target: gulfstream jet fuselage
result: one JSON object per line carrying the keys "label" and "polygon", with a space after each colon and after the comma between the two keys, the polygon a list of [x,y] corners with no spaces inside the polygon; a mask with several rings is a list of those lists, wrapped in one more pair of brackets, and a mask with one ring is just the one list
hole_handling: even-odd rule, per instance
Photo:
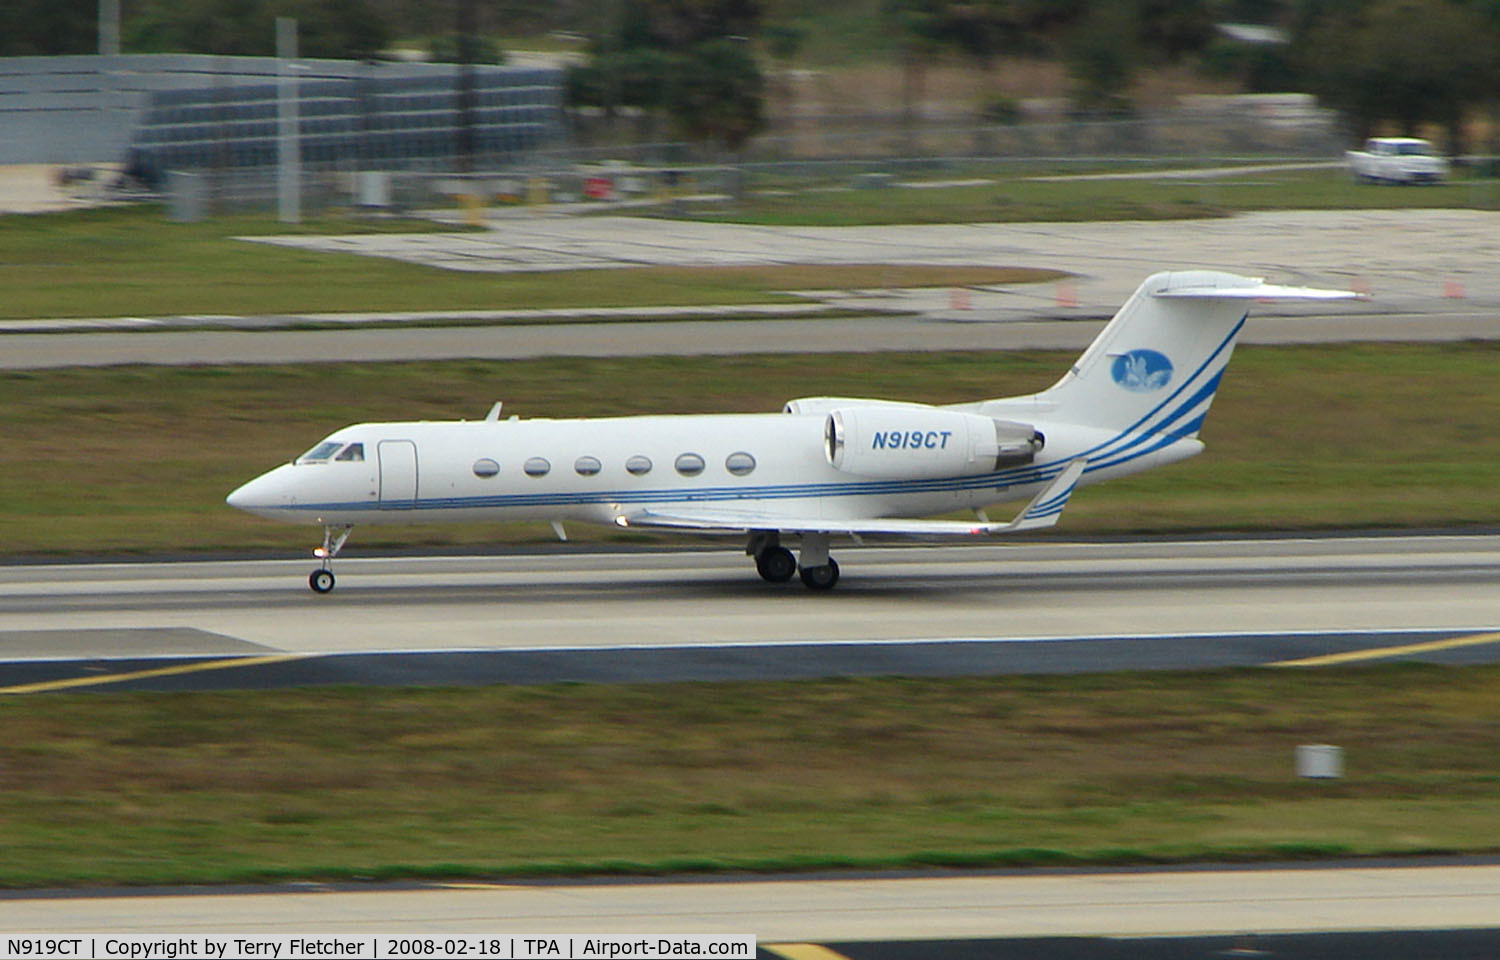
{"label": "gulfstream jet fuselage", "polygon": [[[229,494],[228,504],[265,517],[323,526],[322,563],[308,579],[318,593],[333,589],[331,562],[354,525],[370,523],[475,522],[536,519],[744,534],[762,578],[779,583],[797,575],[812,589],[832,588],[840,573],[827,548],[832,535],[972,537],[1054,525],[1074,488],[1181,460],[1202,451],[1199,433],[1252,300],[1272,298],[1331,299],[1355,296],[1344,292],[1273,286],[1231,274],[1190,270],[1148,278],[1059,382],[1041,394],[940,406],[857,398],[815,397],[789,401],[781,413],[566,419],[500,419],[498,403],[483,421],[363,423],[338,430],[293,462],[273,469]],[[1023,498],[1028,504],[1009,522],[990,522],[981,512],[985,506]],[[974,521],[920,519],[957,511],[976,511]],[[780,543],[783,534],[799,538],[798,558]]]}

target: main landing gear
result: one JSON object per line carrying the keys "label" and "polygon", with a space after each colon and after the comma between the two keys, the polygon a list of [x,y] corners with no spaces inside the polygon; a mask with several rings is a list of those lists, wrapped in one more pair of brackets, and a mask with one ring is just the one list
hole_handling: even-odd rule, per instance
{"label": "main landing gear", "polygon": [[804,565],[800,568],[800,577],[804,585],[813,590],[822,591],[829,591],[837,584],[839,577],[839,566],[833,558],[829,557],[825,564],[811,567]]}
{"label": "main landing gear", "polygon": [[764,580],[771,583],[786,583],[798,572],[804,585],[813,590],[820,591],[832,590],[839,578],[839,566],[828,554],[829,536],[825,533],[806,533],[802,535],[800,566],[790,550],[780,545],[779,531],[755,531],[750,536],[746,552],[755,558],[757,571]]}
{"label": "main landing gear", "polygon": [[337,526],[325,525],[323,544],[314,550],[314,556],[321,560],[321,567],[310,574],[308,580],[310,588],[318,594],[326,594],[332,591],[336,583],[336,579],[331,569],[331,561],[338,553],[352,531],[352,525]]}
{"label": "main landing gear", "polygon": [[761,577],[769,583],[784,583],[790,581],[797,571],[796,561],[789,549],[779,546],[773,546],[756,555],[756,567]]}

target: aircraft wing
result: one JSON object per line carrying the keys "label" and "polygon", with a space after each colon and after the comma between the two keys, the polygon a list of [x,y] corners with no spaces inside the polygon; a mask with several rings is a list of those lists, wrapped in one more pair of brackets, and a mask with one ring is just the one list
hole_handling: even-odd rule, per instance
{"label": "aircraft wing", "polygon": [[781,530],[806,533],[819,532],[861,535],[879,535],[933,537],[988,535],[1046,528],[1057,522],[1087,464],[1081,457],[1071,462],[1010,522],[981,522],[886,518],[853,519],[843,520],[794,516],[710,507],[667,511],[647,509],[619,516],[615,522],[625,527],[657,527],[717,531]]}

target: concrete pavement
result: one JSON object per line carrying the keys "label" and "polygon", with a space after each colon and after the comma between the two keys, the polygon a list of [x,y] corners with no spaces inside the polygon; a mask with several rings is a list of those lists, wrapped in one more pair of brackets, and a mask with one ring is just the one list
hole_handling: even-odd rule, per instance
{"label": "concrete pavement", "polygon": [[[649,265],[725,266],[780,264],[857,264],[880,263],[1013,266],[1068,270],[1077,276],[1071,298],[1085,315],[1111,312],[1148,274],[1165,269],[1221,269],[1293,283],[1360,288],[1374,294],[1385,309],[1405,311],[1458,292],[1472,302],[1500,306],[1500,212],[1468,210],[1369,210],[1365,211],[1273,211],[1189,221],[901,225],[854,227],[777,227],[611,216],[505,218],[484,233],[315,237],[262,237],[255,240],[300,249],[364,254],[456,270],[490,272],[620,268]],[[1057,309],[1057,298],[1051,285],[1006,289],[1018,310]]]}
{"label": "concrete pavement", "polygon": [[[1459,340],[1500,338],[1500,213],[1464,210],[1260,212],[1227,219],[1139,223],[968,224],[834,228],[781,228],[621,217],[508,217],[485,233],[258,238],[302,249],[346,252],[411,261],[439,268],[491,271],[626,267],[649,264],[901,263],[1024,266],[1070,270],[1075,276],[1063,282],[985,287],[800,291],[800,303],[721,306],[312,313],[266,316],[193,315],[166,317],[68,318],[0,321],[1,368],[128,363],[196,363],[626,355],[953,349],[1079,348],[1107,318],[1150,272],[1170,268],[1220,268],[1288,282],[1356,289],[1374,295],[1368,301],[1336,304],[1256,304],[1245,343],[1296,343],[1367,340]],[[112,331],[143,331],[180,331],[145,337]],[[309,326],[382,329],[283,330]]]}

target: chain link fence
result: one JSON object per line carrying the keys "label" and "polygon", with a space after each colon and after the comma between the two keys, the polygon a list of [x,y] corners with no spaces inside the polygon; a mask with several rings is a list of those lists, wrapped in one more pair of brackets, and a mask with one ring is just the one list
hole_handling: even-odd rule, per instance
{"label": "chain link fence", "polygon": [[[1313,106],[1310,98],[1281,98],[1274,110],[1263,103],[1201,104],[1128,120],[1077,120],[1012,124],[902,124],[898,118],[838,118],[837,122],[798,124],[755,139],[735,154],[709,145],[649,137],[661,124],[650,117],[607,118],[550,104],[548,112],[521,105],[522,94],[495,89],[480,99],[489,127],[466,157],[456,149],[452,85],[414,93],[408,84],[382,102],[350,81],[338,89],[309,85],[302,102],[303,210],[337,207],[400,210],[467,205],[676,201],[706,195],[741,198],[750,190],[822,183],[874,188],[898,180],[1014,176],[1018,171],[1067,173],[1095,166],[1226,165],[1240,163],[1336,161],[1343,144],[1332,115]],[[136,133],[138,144],[164,144],[161,169],[190,174],[162,179],[168,194],[186,191],[203,211],[270,207],[276,198],[273,90],[250,97],[207,99],[202,92],[167,96]]]}

